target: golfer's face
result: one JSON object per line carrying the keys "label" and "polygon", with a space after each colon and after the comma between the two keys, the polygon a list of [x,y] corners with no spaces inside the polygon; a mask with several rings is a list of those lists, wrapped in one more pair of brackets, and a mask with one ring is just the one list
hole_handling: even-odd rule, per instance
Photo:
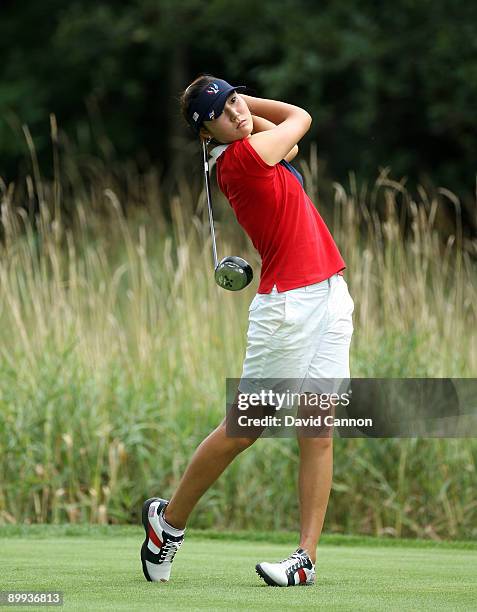
{"label": "golfer's face", "polygon": [[223,111],[219,117],[211,121],[204,121],[204,126],[217,141],[224,143],[229,143],[247,136],[252,132],[253,126],[253,120],[249,109],[246,103],[240,95],[232,91],[226,102]]}

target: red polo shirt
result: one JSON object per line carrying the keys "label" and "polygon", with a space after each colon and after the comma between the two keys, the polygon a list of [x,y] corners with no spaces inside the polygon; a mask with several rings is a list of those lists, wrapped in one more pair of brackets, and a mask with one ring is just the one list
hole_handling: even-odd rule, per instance
{"label": "red polo shirt", "polygon": [[247,137],[230,144],[217,160],[217,178],[219,187],[230,203],[240,224],[245,230],[262,259],[261,275],[258,293],[270,293],[275,284],[280,292],[323,281],[345,268],[345,264],[327,227],[297,178],[286,168],[280,164],[271,166],[264,162],[249,142]]}

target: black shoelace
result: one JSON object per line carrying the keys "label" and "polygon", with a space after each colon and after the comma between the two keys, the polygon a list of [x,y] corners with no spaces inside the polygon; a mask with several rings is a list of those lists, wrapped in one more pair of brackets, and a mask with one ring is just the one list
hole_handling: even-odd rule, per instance
{"label": "black shoelace", "polygon": [[158,563],[161,564],[166,561],[172,562],[182,542],[175,542],[171,540],[167,540],[160,549]]}
{"label": "black shoelace", "polygon": [[288,563],[293,560],[297,560],[291,566],[287,568],[287,572],[293,572],[305,566],[306,562],[306,558],[300,553],[296,551],[289,557],[279,563]]}

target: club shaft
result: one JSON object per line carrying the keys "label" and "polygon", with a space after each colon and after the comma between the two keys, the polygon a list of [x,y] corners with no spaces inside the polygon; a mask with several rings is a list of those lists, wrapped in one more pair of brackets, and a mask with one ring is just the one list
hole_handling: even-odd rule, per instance
{"label": "club shaft", "polygon": [[210,187],[209,169],[207,148],[205,140],[202,140],[202,144],[203,162],[204,169],[205,187],[208,209],[209,220],[211,232],[212,240],[212,244],[214,263],[214,269],[216,269],[218,265],[218,261],[216,243],[214,224],[211,198]]}

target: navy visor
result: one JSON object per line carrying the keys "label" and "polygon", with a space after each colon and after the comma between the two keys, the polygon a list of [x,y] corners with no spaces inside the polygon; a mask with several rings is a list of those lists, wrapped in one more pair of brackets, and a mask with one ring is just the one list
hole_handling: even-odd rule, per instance
{"label": "navy visor", "polygon": [[216,119],[223,111],[227,98],[233,91],[244,90],[246,86],[234,86],[223,80],[217,79],[208,83],[196,98],[191,101],[188,111],[188,122],[198,135],[201,126],[204,121]]}

